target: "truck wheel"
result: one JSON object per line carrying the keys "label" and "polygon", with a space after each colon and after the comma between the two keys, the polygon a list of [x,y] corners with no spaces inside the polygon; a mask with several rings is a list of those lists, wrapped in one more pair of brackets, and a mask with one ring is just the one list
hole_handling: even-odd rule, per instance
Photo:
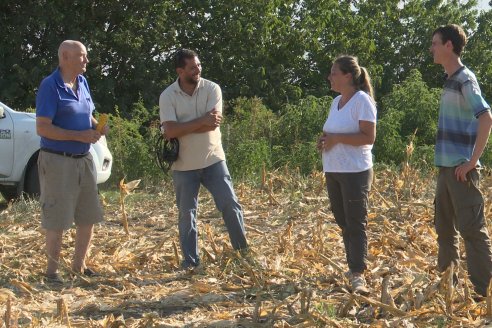
{"label": "truck wheel", "polygon": [[38,170],[38,166],[36,161],[33,161],[31,165],[29,167],[26,172],[24,183],[24,191],[27,195],[27,196],[31,198],[35,198],[39,197],[40,191],[39,177]]}
{"label": "truck wheel", "polygon": [[18,196],[17,191],[17,187],[15,186],[10,186],[0,185],[0,192],[5,200],[8,202],[9,202],[16,199]]}

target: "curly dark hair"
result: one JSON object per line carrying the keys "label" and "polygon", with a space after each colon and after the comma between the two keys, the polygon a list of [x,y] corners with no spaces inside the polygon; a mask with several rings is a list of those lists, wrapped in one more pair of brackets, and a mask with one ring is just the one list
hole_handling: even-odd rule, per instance
{"label": "curly dark hair", "polygon": [[175,68],[184,68],[186,65],[186,60],[188,59],[192,59],[196,57],[198,57],[198,55],[195,51],[187,49],[181,49],[176,52],[174,59]]}

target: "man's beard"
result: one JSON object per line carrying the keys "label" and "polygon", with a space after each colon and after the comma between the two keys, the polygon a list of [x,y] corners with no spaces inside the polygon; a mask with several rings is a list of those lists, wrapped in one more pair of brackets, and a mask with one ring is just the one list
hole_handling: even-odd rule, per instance
{"label": "man's beard", "polygon": [[192,77],[188,77],[186,78],[186,82],[189,84],[197,85],[200,79],[200,77],[199,75],[197,79],[195,79]]}

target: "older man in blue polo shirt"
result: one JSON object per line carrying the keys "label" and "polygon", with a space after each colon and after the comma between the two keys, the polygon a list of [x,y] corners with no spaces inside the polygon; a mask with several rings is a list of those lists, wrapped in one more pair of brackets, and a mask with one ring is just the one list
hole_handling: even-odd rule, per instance
{"label": "older man in blue polo shirt", "polygon": [[[97,122],[93,116],[94,106],[87,81],[82,74],[86,71],[88,61],[86,47],[78,41],[66,40],[61,43],[58,51],[59,67],[41,82],[36,99],[36,120],[37,132],[41,137],[41,149],[38,160],[41,193],[40,197],[42,226],[46,231],[47,268],[45,274],[48,281],[59,283],[63,281],[57,272],[61,249],[63,231],[69,229],[75,222],[76,228],[75,249],[72,264],[73,271],[90,276],[96,273],[85,266],[85,260],[92,236],[94,224],[103,220],[103,212],[98,197],[95,167],[89,152],[90,144],[98,141],[102,134],[95,129]],[[108,132],[106,126],[102,133]]]}

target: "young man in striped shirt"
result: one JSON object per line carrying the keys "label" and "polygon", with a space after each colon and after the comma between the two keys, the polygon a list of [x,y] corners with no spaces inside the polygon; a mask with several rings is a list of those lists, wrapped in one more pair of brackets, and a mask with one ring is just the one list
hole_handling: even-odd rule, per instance
{"label": "young man in striped shirt", "polygon": [[459,259],[458,232],[464,240],[468,272],[476,292],[482,296],[486,296],[489,282],[492,276],[492,251],[484,215],[484,200],[479,187],[479,159],[487,143],[492,123],[490,107],[483,98],[475,75],[462,64],[460,57],[467,40],[465,33],[461,27],[453,24],[437,28],[434,32],[430,50],[436,64],[442,65],[447,75],[440,102],[438,129],[435,151],[435,164],[439,169],[435,200],[435,225],[438,238],[438,267],[441,272],[446,270],[453,262],[456,268]]}

